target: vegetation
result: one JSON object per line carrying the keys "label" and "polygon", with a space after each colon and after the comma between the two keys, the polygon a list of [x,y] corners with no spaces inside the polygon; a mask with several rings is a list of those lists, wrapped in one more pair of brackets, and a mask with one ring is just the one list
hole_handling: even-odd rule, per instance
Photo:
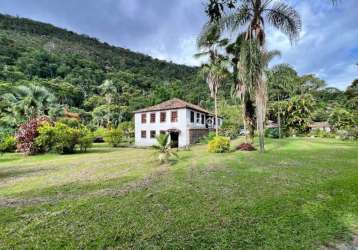
{"label": "vegetation", "polygon": [[230,151],[230,139],[222,136],[216,136],[211,140],[209,141],[208,146],[208,151],[212,153],[225,153]]}
{"label": "vegetation", "polygon": [[[224,154],[208,154],[206,145],[193,146],[191,150],[178,152],[181,160],[170,167],[166,164],[158,165],[151,149],[113,148],[98,144],[86,154],[65,155],[47,154],[26,158],[17,154],[5,154],[0,160],[0,229],[0,248],[7,249],[38,248],[44,249],[73,248],[95,249],[102,248],[130,248],[205,249],[209,248],[224,249],[316,249],[342,242],[350,242],[350,234],[357,231],[358,198],[357,143],[332,139],[286,138],[279,140],[266,139],[266,153],[250,152],[235,152]],[[242,141],[233,141],[232,146],[236,147]]]}
{"label": "vegetation", "polygon": [[171,156],[172,157],[178,157],[177,153],[171,148],[169,141],[169,134],[160,134],[160,135],[156,137],[157,143],[156,145],[152,145],[154,146],[152,147],[158,151],[158,159],[160,163],[167,163]]}

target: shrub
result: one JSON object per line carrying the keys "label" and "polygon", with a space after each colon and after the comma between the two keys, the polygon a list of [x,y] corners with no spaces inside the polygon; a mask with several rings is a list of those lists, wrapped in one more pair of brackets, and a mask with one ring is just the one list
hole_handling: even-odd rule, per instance
{"label": "shrub", "polygon": [[106,134],[105,141],[114,147],[118,147],[122,141],[123,137],[123,131],[119,128],[115,128],[108,130]]}
{"label": "shrub", "polygon": [[35,118],[28,121],[22,125],[20,127],[17,131],[15,135],[17,144],[17,150],[22,153],[30,155],[32,154],[41,153],[43,149],[42,148],[37,146],[35,142],[35,140],[38,135],[38,128],[43,124],[47,122],[50,122],[49,118],[45,116]]}
{"label": "shrub", "polygon": [[222,153],[229,152],[230,148],[230,139],[225,137],[219,136],[217,136],[210,140],[208,144],[208,148],[209,152],[214,153]]}
{"label": "shrub", "polygon": [[10,153],[15,152],[16,148],[16,138],[14,136],[8,135],[9,136],[5,136],[4,138],[0,140],[0,153]]}
{"label": "shrub", "polygon": [[248,143],[243,143],[236,147],[237,150],[242,151],[254,151],[256,150],[252,144]]}
{"label": "shrub", "polygon": [[272,138],[277,138],[275,139],[279,138],[279,129],[277,128],[269,128],[265,130],[265,137]]}
{"label": "shrub", "polygon": [[53,149],[55,149],[58,153],[63,154],[73,153],[75,150],[75,146],[78,145],[81,152],[85,152],[92,144],[93,140],[93,136],[91,132],[85,126],[81,125],[77,128],[73,128],[61,122],[57,122],[54,126],[52,124],[48,123],[43,124],[38,130],[39,135],[36,139],[36,143],[37,147],[42,149],[43,152],[47,152]]}
{"label": "shrub", "polygon": [[42,152],[46,152],[50,151],[55,144],[56,142],[56,135],[55,130],[52,124],[51,124],[47,122],[41,125],[38,129],[38,135],[35,140],[35,145],[36,143],[37,148],[40,148]]}
{"label": "shrub", "polygon": [[134,123],[132,122],[123,122],[118,126],[123,132],[123,138],[126,142],[130,144],[133,143],[134,139]]}
{"label": "shrub", "polygon": [[86,152],[88,148],[90,148],[91,147],[94,140],[94,137],[90,130],[83,126],[79,129],[79,132],[78,145],[81,152]]}
{"label": "shrub", "polygon": [[221,135],[225,137],[229,137],[230,139],[234,139],[238,137],[240,133],[240,128],[238,122],[237,124],[224,122],[222,126],[220,128],[220,135]]}
{"label": "shrub", "polygon": [[81,122],[75,119],[63,118],[60,119],[56,122],[59,122],[65,124],[70,127],[73,128],[81,128],[79,127],[84,126],[80,123]]}
{"label": "shrub", "polygon": [[101,143],[105,142],[104,138],[106,137],[107,130],[105,128],[101,127],[99,127],[94,133],[94,142],[97,143]]}
{"label": "shrub", "polygon": [[200,139],[200,143],[204,144],[208,144],[210,140],[211,141],[216,135],[216,133],[214,132],[209,132],[207,136],[205,136]]}
{"label": "shrub", "polygon": [[358,138],[358,128],[351,128],[347,130],[339,130],[337,133],[340,138],[340,139],[345,140],[357,140]]}
{"label": "shrub", "polygon": [[79,133],[78,129],[75,129],[70,127],[65,124],[61,123],[56,123],[54,127],[53,126],[55,137],[54,149],[59,153],[62,154],[67,154],[74,153],[74,150],[79,138]]}

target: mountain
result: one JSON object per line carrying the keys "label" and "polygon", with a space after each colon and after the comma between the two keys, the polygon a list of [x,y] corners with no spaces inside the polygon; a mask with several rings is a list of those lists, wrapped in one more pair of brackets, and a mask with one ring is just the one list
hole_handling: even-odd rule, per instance
{"label": "mountain", "polygon": [[[173,97],[177,97],[196,104],[208,102],[208,91],[205,82],[197,76],[198,68],[175,64],[167,61],[159,60],[143,54],[133,52],[127,49],[113,46],[86,35],[82,35],[48,24],[23,18],[0,14],[0,81],[2,87],[33,83],[45,86],[51,90],[59,99],[60,104],[67,105],[91,112],[97,106],[102,104],[98,88],[106,79],[111,80],[115,83],[120,94],[117,105],[127,108],[128,114],[135,109],[154,104]],[[60,97],[64,94],[66,98]],[[67,89],[67,93],[62,92]]]}

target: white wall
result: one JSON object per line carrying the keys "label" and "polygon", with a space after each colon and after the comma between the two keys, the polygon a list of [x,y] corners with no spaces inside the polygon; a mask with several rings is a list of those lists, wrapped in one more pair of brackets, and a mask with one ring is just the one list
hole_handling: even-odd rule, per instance
{"label": "white wall", "polygon": [[[150,138],[150,130],[156,130],[156,136],[158,136],[161,130],[167,131],[169,129],[177,129],[181,131],[179,134],[179,147],[184,147],[189,145],[189,129],[205,129],[207,124],[201,124],[201,115],[206,114],[200,112],[194,111],[194,123],[191,123],[191,109],[179,109],[163,111],[145,112],[147,116],[147,121],[142,125],[141,118],[142,113],[135,113],[135,144],[138,146],[151,146],[157,143],[155,138]],[[174,123],[171,122],[171,111],[178,111],[178,121]],[[160,121],[160,112],[166,112],[166,122],[162,123]],[[156,113],[156,123],[150,123],[150,113]],[[141,131],[143,130],[147,131],[146,138],[141,138]],[[201,114],[199,122],[197,122],[197,113]]]}
{"label": "white wall", "polygon": [[[176,110],[159,111],[149,112],[145,112],[147,116],[147,122],[143,124],[141,122],[141,117],[142,113],[135,113],[135,144],[138,146],[153,146],[156,142],[156,138],[150,138],[150,131],[155,129],[157,137],[161,130],[176,129],[180,130],[179,137],[179,147],[183,147],[188,145],[189,140],[188,136],[187,123],[187,113],[186,109],[174,109]],[[178,121],[173,123],[171,121],[171,111],[178,111]],[[166,112],[166,122],[160,123],[160,112]],[[150,123],[150,113],[156,113],[156,123]],[[141,137],[141,131],[143,130],[147,131],[147,135],[145,139]]]}

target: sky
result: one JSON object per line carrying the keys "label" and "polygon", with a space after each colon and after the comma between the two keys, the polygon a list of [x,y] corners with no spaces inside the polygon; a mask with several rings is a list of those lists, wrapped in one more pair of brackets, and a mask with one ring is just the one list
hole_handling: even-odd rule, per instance
{"label": "sky", "polygon": [[[89,35],[111,44],[147,54],[157,58],[181,64],[192,65],[200,65],[201,61],[192,57],[197,52],[196,39],[207,19],[204,12],[204,6],[205,0],[0,0],[0,13],[15,15],[53,24],[53,25],[80,33]],[[282,54],[281,58],[275,60],[273,64],[287,63],[294,67],[300,74],[315,74],[326,81],[326,85],[344,89],[354,80],[358,78],[358,23],[357,19],[358,7],[358,0],[343,0],[336,6],[329,5],[329,0],[285,0],[297,9],[302,18],[303,26],[299,41],[293,44],[280,32],[271,28],[267,28],[267,48],[280,50]]]}

